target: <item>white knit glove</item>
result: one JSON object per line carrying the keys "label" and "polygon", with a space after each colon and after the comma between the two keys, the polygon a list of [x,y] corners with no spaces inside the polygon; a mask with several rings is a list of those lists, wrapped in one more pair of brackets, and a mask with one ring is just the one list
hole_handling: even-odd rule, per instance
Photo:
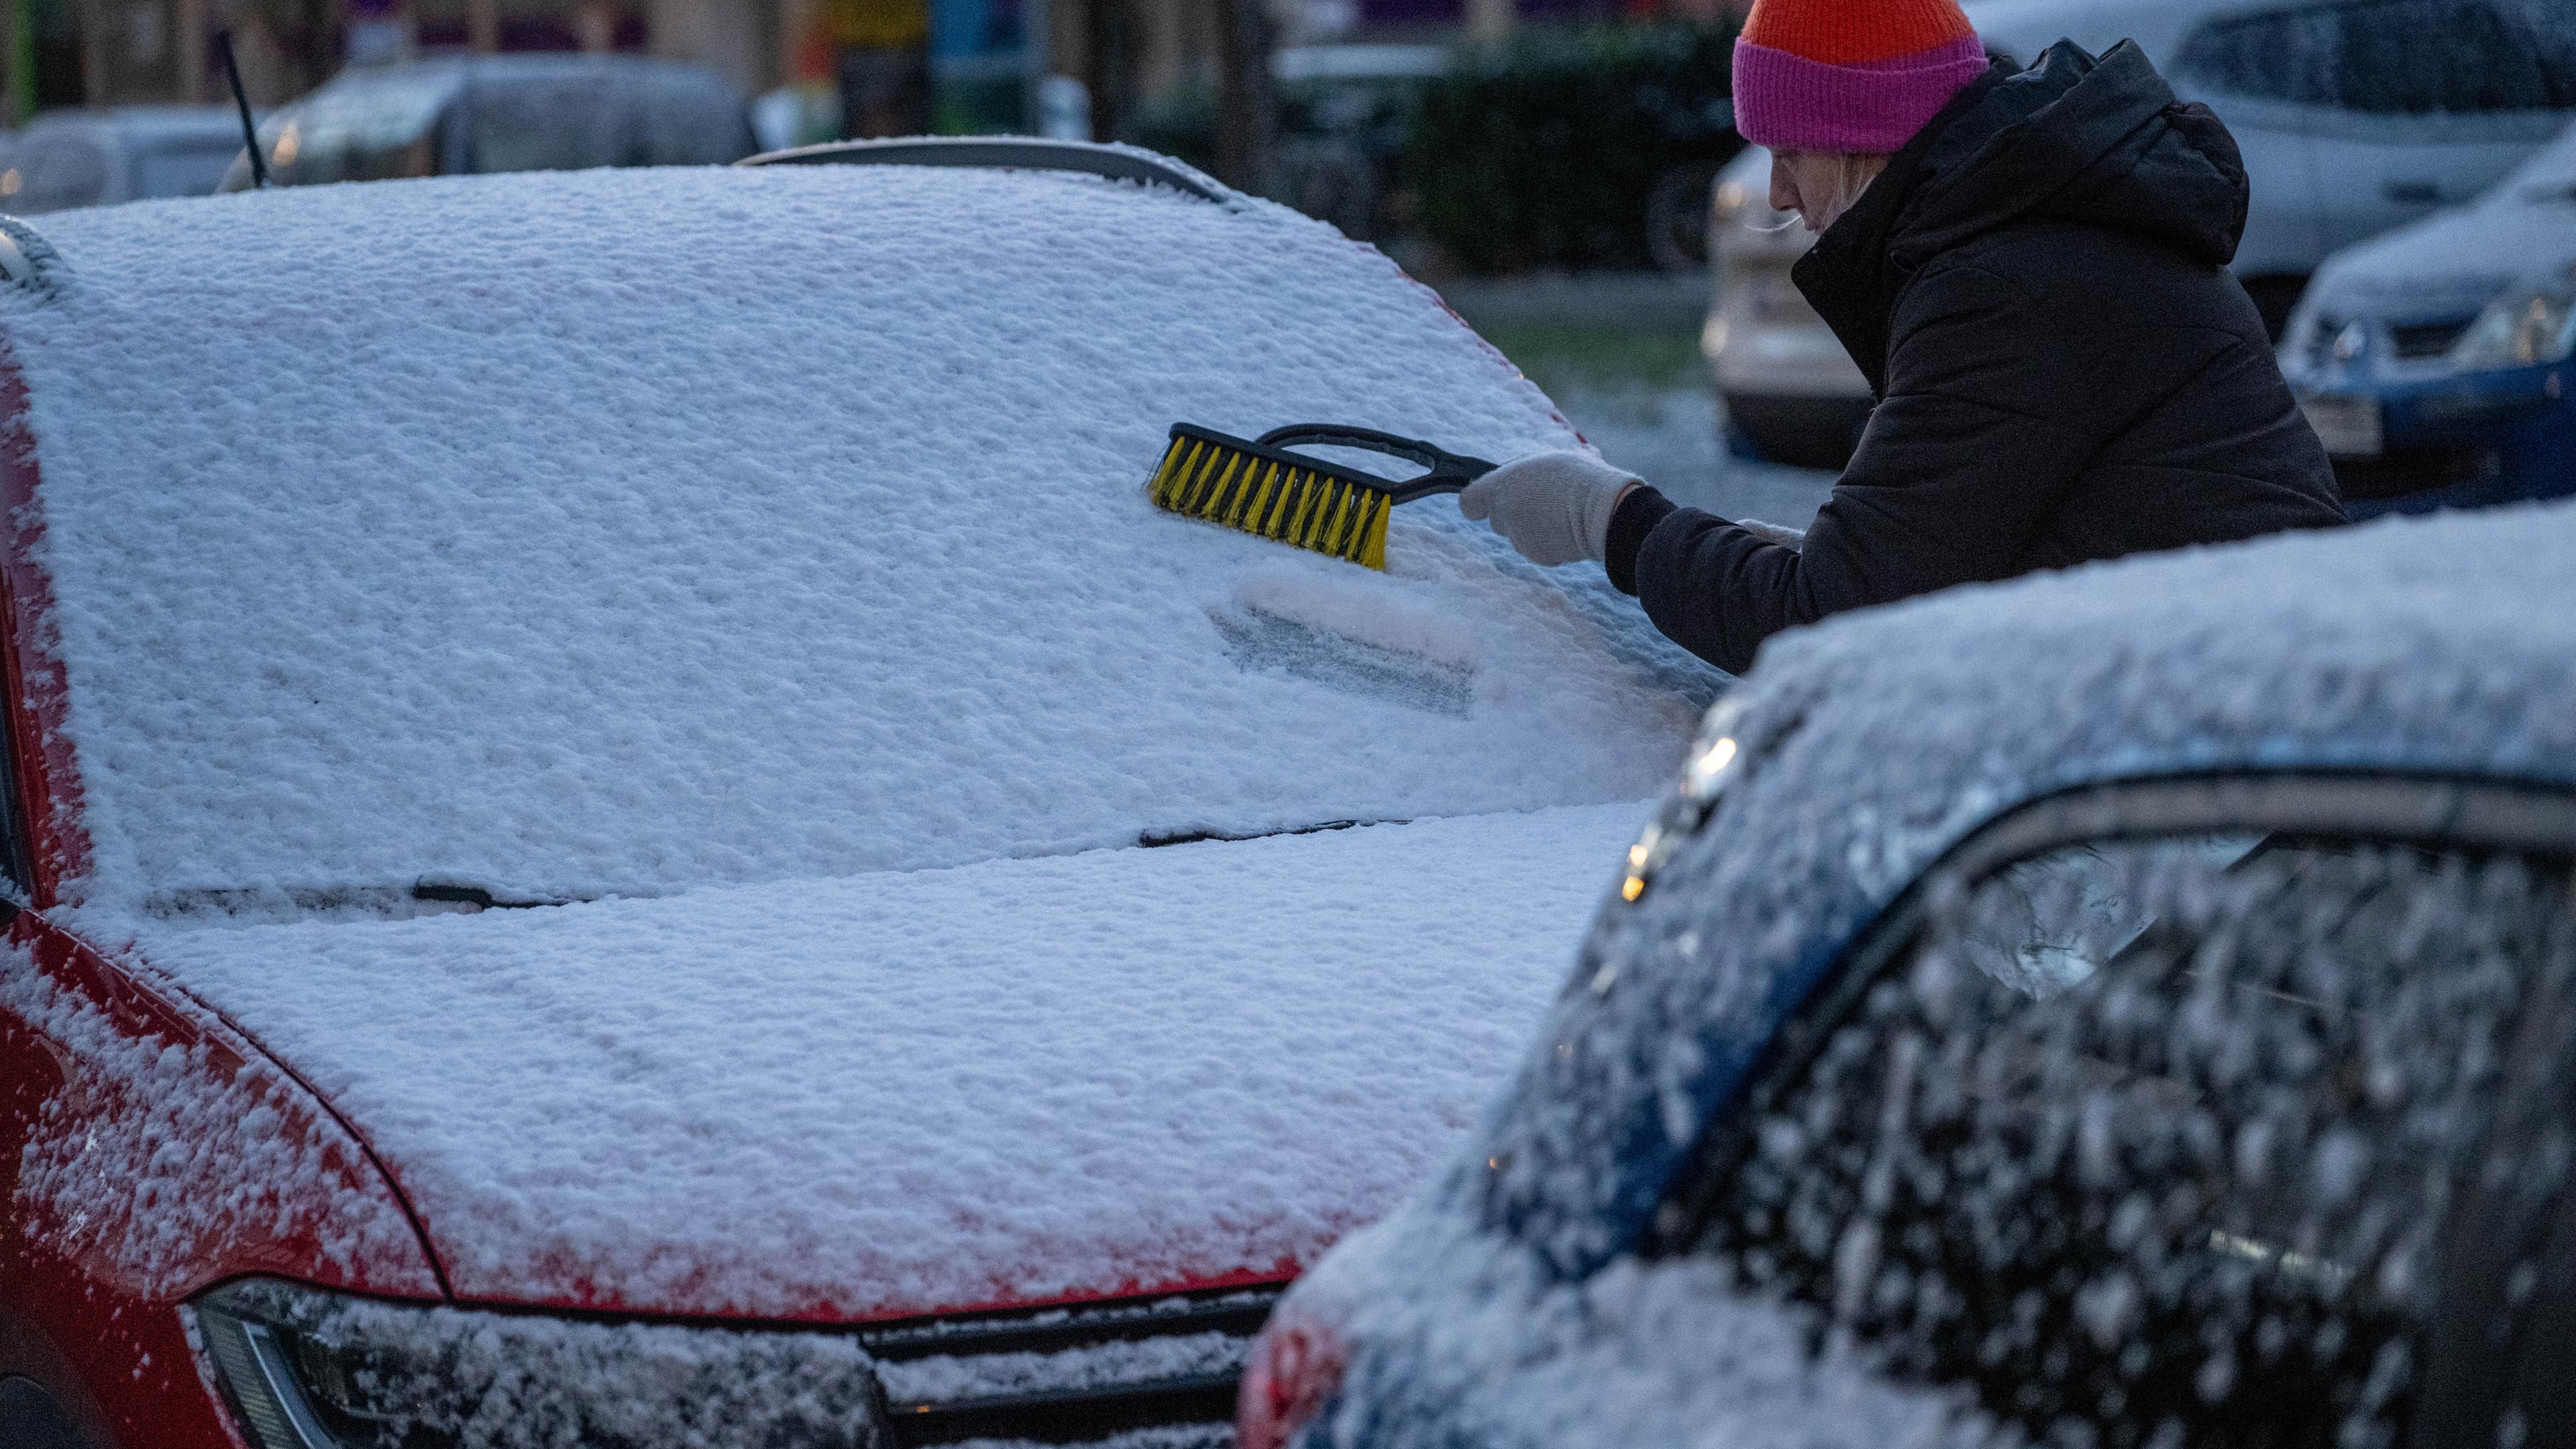
{"label": "white knit glove", "polygon": [[1583,452],[1561,451],[1528,455],[1495,469],[1458,494],[1459,509],[1469,520],[1486,521],[1522,555],[1542,567],[1604,558],[1612,515],[1626,489],[1642,480]]}

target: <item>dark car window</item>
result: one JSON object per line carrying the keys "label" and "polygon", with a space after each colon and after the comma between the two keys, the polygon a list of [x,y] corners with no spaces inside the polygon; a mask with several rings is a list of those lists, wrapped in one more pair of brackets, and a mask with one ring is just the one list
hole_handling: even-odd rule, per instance
{"label": "dark car window", "polygon": [[652,165],[730,164],[757,150],[746,107],[732,89],[710,76],[679,72],[660,78],[640,92],[646,153]]}
{"label": "dark car window", "polygon": [[[2201,839],[2062,851],[1933,897],[1913,945],[1832,1000],[1803,1059],[1781,1063],[1757,1090],[1733,1167],[1694,1244],[1726,1262],[1736,1283],[1808,1314],[1819,1345],[1843,1344],[1904,1378],[1971,1387],[1989,1410],[2050,1443],[2143,1446],[2392,1445],[2401,1441],[2436,1301],[2445,1214],[2504,1089],[2507,1062],[2539,1032],[2549,1061],[2566,1061],[2570,1018],[2558,995],[2576,978],[2576,929],[2565,863],[2369,844]],[[2515,1159],[2551,1202],[2563,1197],[2567,1133],[2556,1150]]]}
{"label": "dark car window", "polygon": [[471,169],[482,172],[585,169],[598,167],[673,164],[724,164],[741,158],[754,148],[746,113],[738,98],[718,80],[684,71],[659,74],[623,71],[478,80],[468,102]]}
{"label": "dark car window", "polygon": [[[269,119],[259,130],[272,173],[279,184],[316,184],[426,176],[438,170],[437,133],[441,117],[459,87],[458,77],[451,73],[343,77]],[[232,190],[249,185],[247,165],[234,167],[223,184]]]}
{"label": "dark car window", "polygon": [[2576,108],[2565,18],[2515,0],[2364,0],[2360,3],[2293,8],[2218,19],[2193,32],[2177,58],[2177,72],[2221,93],[2378,114],[2455,114]]}
{"label": "dark car window", "polygon": [[136,195],[146,198],[197,196],[213,193],[242,149],[238,141],[189,141],[152,144],[137,157]]}
{"label": "dark car window", "polygon": [[31,137],[12,154],[10,169],[17,173],[17,187],[8,204],[8,210],[35,213],[88,206],[98,203],[106,193],[110,178],[108,157],[103,147],[90,137],[65,129]]}
{"label": "dark car window", "polygon": [[610,76],[595,74],[476,80],[466,100],[471,170],[483,173],[580,169],[639,164],[644,160],[620,86]]}

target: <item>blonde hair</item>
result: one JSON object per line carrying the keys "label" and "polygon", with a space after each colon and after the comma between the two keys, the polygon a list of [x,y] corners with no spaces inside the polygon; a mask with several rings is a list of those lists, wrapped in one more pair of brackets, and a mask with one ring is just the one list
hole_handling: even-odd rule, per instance
{"label": "blonde hair", "polygon": [[1886,155],[1871,153],[1837,153],[1830,158],[1834,165],[1835,187],[1825,204],[1822,224],[1828,228],[1856,203],[1885,168],[1890,158]]}
{"label": "blonde hair", "polygon": [[1815,157],[1830,163],[1833,180],[1832,192],[1822,198],[1803,197],[1816,219],[1815,230],[1827,229],[1854,205],[1883,171],[1891,158],[1887,155],[1875,153],[1838,153],[1782,151],[1785,156]]}

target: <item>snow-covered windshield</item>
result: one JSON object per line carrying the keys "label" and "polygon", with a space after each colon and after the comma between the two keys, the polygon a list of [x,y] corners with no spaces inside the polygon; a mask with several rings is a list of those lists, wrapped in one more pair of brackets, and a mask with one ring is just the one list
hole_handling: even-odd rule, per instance
{"label": "snow-covered windshield", "polygon": [[1544,397],[1381,256],[1283,210],[1050,174],[869,167],[578,173],[285,190],[68,218],[48,228],[71,277],[57,301],[0,301],[0,320],[30,390],[43,523],[90,858],[74,898],[142,906],[408,888],[424,880],[543,900],[935,865],[1189,837],[1641,798],[1665,781],[1717,679],[1673,650],[1592,571],[1531,569],[1439,499],[1399,510],[1384,575],[1154,511],[1143,486],[1175,420],[1246,434],[1325,419],[1412,434],[1492,458],[1576,441]]}
{"label": "snow-covered windshield", "polygon": [[[2429,1373],[2423,1331],[2441,1296],[2459,1291],[2462,1256],[2441,1230],[2483,1200],[2546,1203],[2565,1189],[2565,1151],[2516,1136],[2562,1113],[2576,947],[2565,862],[2338,843],[2174,842],[2070,852],[1993,879],[1938,908],[1913,950],[1864,990],[1805,1065],[1754,1087],[1757,1113],[1695,1251],[1720,1259],[1735,1290],[1795,1304],[1812,1326],[1906,1380],[1975,1388],[1988,1410],[2045,1443],[2393,1443]],[[1995,942],[2026,938],[2034,919],[2123,943],[2043,982]],[[2499,1283],[2535,1243],[2485,1242]],[[2479,1171],[2479,1161],[2510,1165],[2510,1181]]]}

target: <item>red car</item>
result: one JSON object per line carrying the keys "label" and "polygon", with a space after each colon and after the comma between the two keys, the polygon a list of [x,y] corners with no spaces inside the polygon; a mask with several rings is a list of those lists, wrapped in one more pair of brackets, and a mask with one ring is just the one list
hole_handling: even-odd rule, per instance
{"label": "red car", "polygon": [[0,224],[7,922],[0,995],[0,1441],[17,1449],[570,1445],[845,1446],[986,1440],[1222,1444],[1244,1346],[1281,1282],[1449,1152],[1551,993],[1593,896],[1722,680],[1671,651],[1591,572],[1533,570],[1439,501],[1400,511],[1383,574],[1152,509],[1143,484],[1176,420],[1243,433],[1321,420],[1413,433],[1488,457],[1575,442],[1545,397],[1374,250],[1135,152],[1052,150],[1012,168],[903,164],[609,171],[315,186]]}

